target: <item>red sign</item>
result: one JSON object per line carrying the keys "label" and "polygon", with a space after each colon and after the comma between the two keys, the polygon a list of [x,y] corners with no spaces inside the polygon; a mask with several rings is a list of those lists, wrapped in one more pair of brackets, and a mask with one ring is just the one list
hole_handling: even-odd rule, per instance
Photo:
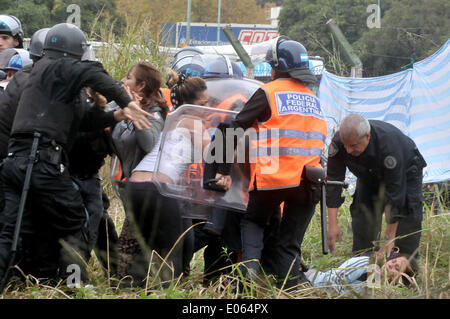
{"label": "red sign", "polygon": [[277,37],[280,34],[276,31],[262,30],[242,30],[240,32],[238,40],[244,44],[252,44],[266,41]]}

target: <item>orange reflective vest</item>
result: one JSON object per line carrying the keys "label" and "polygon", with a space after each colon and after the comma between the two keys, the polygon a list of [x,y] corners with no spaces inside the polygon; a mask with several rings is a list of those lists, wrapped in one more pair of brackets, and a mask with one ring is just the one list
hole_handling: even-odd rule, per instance
{"label": "orange reflective vest", "polygon": [[163,94],[166,101],[167,105],[168,106],[171,111],[173,107],[171,100],[171,93],[170,89],[166,88],[160,88],[160,89]]}
{"label": "orange reflective vest", "polygon": [[265,91],[271,110],[271,116],[266,122],[253,124],[253,130],[250,134],[250,162],[251,170],[250,191],[255,187],[259,190],[281,189],[295,187],[300,184],[302,172],[305,165],[310,166],[321,167],[320,158],[322,154],[327,133],[327,125],[318,99],[308,88],[299,81],[292,79],[277,79],[260,87]]}
{"label": "orange reflective vest", "polygon": [[233,107],[236,102],[241,102],[243,106],[248,100],[244,95],[240,94],[236,94],[222,101],[221,103],[216,106],[217,109],[232,110],[233,110],[232,105]]}
{"label": "orange reflective vest", "polygon": [[[241,94],[236,94],[224,100],[216,106],[215,107],[215,108],[225,110],[235,110],[233,109],[240,106],[240,104],[244,107],[245,103],[249,100],[246,97]],[[223,123],[227,117],[227,115],[226,114],[216,115],[218,114],[214,114],[209,116],[208,115],[207,122],[211,123],[211,127],[217,127],[219,123]]]}

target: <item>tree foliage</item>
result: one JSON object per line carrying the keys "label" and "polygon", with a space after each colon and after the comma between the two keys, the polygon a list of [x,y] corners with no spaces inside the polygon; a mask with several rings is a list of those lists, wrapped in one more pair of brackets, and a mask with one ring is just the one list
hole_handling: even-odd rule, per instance
{"label": "tree foliage", "polygon": [[107,20],[116,20],[116,26],[119,27],[123,25],[123,18],[116,13],[116,0],[92,0],[88,1],[82,0],[20,0],[10,1],[0,0],[0,12],[7,14],[11,14],[15,16],[21,21],[24,31],[26,37],[31,37],[32,34],[39,29],[52,26],[58,23],[66,22],[72,12],[67,12],[67,9],[70,4],[75,4],[80,7],[81,29],[89,34],[95,28],[95,24]]}
{"label": "tree foliage", "polygon": [[[363,32],[362,25],[365,25],[367,17],[366,7],[374,0],[285,0],[279,19],[279,27],[280,33],[288,36],[302,43],[307,49],[310,55],[318,55],[323,57],[327,57],[326,62],[330,61],[329,57],[335,53],[335,49],[331,35],[327,28],[326,24],[330,19],[334,19],[350,43],[357,41],[361,36]],[[337,67],[333,66],[328,63],[327,68],[332,67],[332,71],[338,72]]]}
{"label": "tree foliage", "polygon": [[256,0],[256,3],[262,7],[265,7],[267,5],[275,6],[279,6],[283,5],[284,0]]}
{"label": "tree foliage", "polygon": [[374,0],[285,0],[280,15],[280,33],[287,35],[305,45],[311,55],[319,55],[325,57],[327,69],[334,73],[348,75],[349,65],[348,61],[344,61],[344,71],[332,63],[339,54],[336,43],[325,25],[329,19],[334,19],[347,39],[363,62],[363,76],[374,76],[398,72],[411,61],[411,56],[416,61],[424,58],[434,52],[448,40],[450,33],[449,16],[450,4],[439,0],[421,1],[395,0],[381,0],[381,28],[368,29],[367,20],[372,12],[367,12],[368,5],[378,3]]}
{"label": "tree foliage", "polygon": [[[121,14],[135,15],[141,13],[150,20],[152,30],[154,35],[160,32],[162,23],[187,22],[187,0],[118,0],[118,9]],[[255,0],[221,0],[221,24],[234,23],[244,23],[248,24],[269,23],[265,18],[264,9],[258,6]],[[191,4],[191,22],[195,22],[216,23],[218,18],[218,0],[192,0]]]}
{"label": "tree foliage", "polygon": [[361,57],[365,70],[365,74],[374,76],[388,74],[400,71],[409,66],[411,62],[419,61],[431,55],[439,49],[450,37],[450,3],[438,0],[418,1],[397,0],[393,6],[385,13],[381,21],[381,28],[368,30],[363,35],[355,45]]}

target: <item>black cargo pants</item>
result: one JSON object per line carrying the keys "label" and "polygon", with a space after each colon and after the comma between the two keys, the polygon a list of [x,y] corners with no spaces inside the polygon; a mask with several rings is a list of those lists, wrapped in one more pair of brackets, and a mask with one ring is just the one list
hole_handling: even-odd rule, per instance
{"label": "black cargo pants", "polygon": [[[379,196],[379,190],[377,185],[373,183],[358,179],[353,201],[350,208],[352,219],[353,245],[353,251],[357,252],[374,248],[374,242],[380,240],[381,228],[384,209],[384,198]],[[421,234],[423,214],[422,170],[414,166],[407,171],[406,201],[405,206],[401,208],[403,217],[399,222],[396,237],[401,237],[395,240],[395,244],[401,253],[413,254],[417,252],[419,245]]]}
{"label": "black cargo pants", "polygon": [[[38,239],[47,241],[48,249],[41,249],[45,254],[38,257],[45,258],[51,255],[59,259],[59,274],[62,278],[66,278],[73,273],[74,265],[78,265],[80,272],[80,280],[85,283],[88,279],[85,263],[89,256],[87,244],[87,217],[80,193],[75,187],[67,169],[57,164],[52,164],[42,160],[38,160],[33,167],[27,199],[23,216],[20,237],[32,241]],[[27,150],[16,152],[5,160],[0,175],[5,198],[5,207],[2,215],[3,227],[0,233],[0,275],[3,276],[9,263],[11,246],[28,162],[31,147]],[[50,253],[55,246],[59,251],[55,254]],[[48,260],[42,260],[43,263],[53,264]],[[41,242],[38,247],[45,247]]]}
{"label": "black cargo pants", "polygon": [[[307,228],[314,213],[315,205],[309,184],[305,183],[297,187],[285,189],[261,191],[255,190],[250,192],[249,201],[246,214],[242,217],[241,224],[242,252],[242,260],[246,265],[241,269],[245,274],[250,270],[259,274],[258,262],[247,261],[254,259],[261,261],[263,248],[264,252],[263,265],[268,265],[282,281],[287,277],[285,288],[295,286],[302,278],[300,273],[301,257],[301,245]],[[271,241],[265,241],[264,232],[275,219],[274,215],[279,214],[279,206],[284,201],[284,208],[277,236],[272,237]]]}
{"label": "black cargo pants", "polygon": [[99,174],[95,174],[84,178],[73,176],[72,177],[81,194],[84,205],[89,215],[88,230],[88,235],[89,251],[94,250],[99,261],[106,271],[108,268],[112,274],[117,271],[118,255],[118,236],[113,222],[107,211],[109,204],[109,200],[103,190]]}

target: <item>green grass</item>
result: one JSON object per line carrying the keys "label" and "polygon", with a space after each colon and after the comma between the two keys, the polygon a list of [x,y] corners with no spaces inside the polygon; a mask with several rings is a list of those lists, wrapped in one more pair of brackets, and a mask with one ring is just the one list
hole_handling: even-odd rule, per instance
{"label": "green grass", "polygon": [[[90,261],[88,268],[91,280],[88,286],[77,289],[70,289],[62,282],[52,287],[33,278],[12,281],[8,286],[2,298],[13,299],[135,299],[234,299],[239,298],[256,299],[273,299],[284,298],[291,299],[314,298],[372,298],[376,299],[433,298],[450,298],[450,213],[448,208],[436,215],[429,205],[425,205],[422,236],[419,251],[421,258],[419,259],[420,273],[415,277],[416,287],[409,288],[398,286],[383,285],[378,289],[369,289],[366,295],[362,296],[354,295],[340,296],[333,290],[325,288],[314,288],[303,285],[289,290],[277,289],[272,278],[267,275],[257,282],[248,282],[243,287],[238,285],[241,276],[236,265],[231,266],[231,275],[223,275],[219,280],[207,287],[202,286],[203,272],[202,250],[196,253],[191,264],[191,275],[182,281],[175,279],[169,285],[164,287],[150,275],[147,288],[119,288],[119,279],[111,277],[108,281],[108,276],[103,272],[94,254]],[[323,270],[338,266],[352,255],[351,248],[352,237],[349,204],[349,196],[340,210],[339,223],[343,232],[343,244],[338,243],[335,254],[323,255],[321,248],[320,225],[320,215],[318,210],[308,228],[302,247],[303,257],[306,264],[311,267]],[[110,184],[105,183],[112,204],[109,212],[116,222],[117,231],[120,231],[124,215],[122,205],[112,192]]]}

